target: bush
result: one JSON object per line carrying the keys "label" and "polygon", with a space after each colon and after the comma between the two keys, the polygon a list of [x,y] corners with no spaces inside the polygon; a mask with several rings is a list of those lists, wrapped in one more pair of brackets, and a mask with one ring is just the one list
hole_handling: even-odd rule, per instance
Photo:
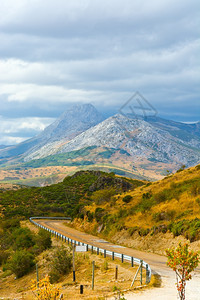
{"label": "bush", "polygon": [[7,265],[7,269],[11,270],[16,276],[18,278],[22,277],[23,276],[28,273],[35,264],[33,255],[29,252],[25,250],[20,250],[15,252],[10,260]]}
{"label": "bush", "polygon": [[91,198],[95,203],[99,205],[100,204],[105,203],[103,202],[108,202],[110,201],[112,196],[116,194],[116,192],[114,188],[111,188],[107,189],[95,191],[91,197]]}
{"label": "bush", "polygon": [[160,192],[159,192],[154,195],[154,199],[156,202],[157,203],[165,202],[168,198],[169,194],[168,196],[168,190],[164,190]]}
{"label": "bush", "polygon": [[97,207],[95,211],[94,216],[97,222],[100,222],[102,218],[105,214],[105,209],[101,208],[102,207]]}
{"label": "bush", "polygon": [[123,197],[122,201],[123,199],[123,202],[128,203],[132,200],[132,196],[130,195],[125,195],[127,196]]}
{"label": "bush", "polygon": [[18,250],[23,249],[27,249],[31,247],[35,244],[34,239],[34,237],[30,229],[28,228],[20,228],[22,227],[15,229],[13,233],[12,232],[13,243],[13,247],[16,251],[17,248]]}
{"label": "bush", "polygon": [[60,277],[67,274],[71,271],[72,265],[72,253],[66,248],[62,246],[63,247],[59,247],[54,253],[53,256],[53,260],[51,263],[51,270],[49,276],[50,274],[50,282],[53,283],[59,281]]}
{"label": "bush", "polygon": [[19,219],[15,218],[13,219],[11,219],[2,221],[1,225],[1,229],[2,228],[4,232],[7,231],[11,231],[16,228],[19,228],[20,227],[20,223]]}
{"label": "bush", "polygon": [[0,250],[0,266],[5,263],[6,263],[7,260],[9,256],[9,252],[8,251]]}
{"label": "bush", "polygon": [[36,244],[39,250],[39,252],[41,252],[51,247],[52,244],[51,235],[50,233],[43,229],[40,229],[38,235],[36,237]]}

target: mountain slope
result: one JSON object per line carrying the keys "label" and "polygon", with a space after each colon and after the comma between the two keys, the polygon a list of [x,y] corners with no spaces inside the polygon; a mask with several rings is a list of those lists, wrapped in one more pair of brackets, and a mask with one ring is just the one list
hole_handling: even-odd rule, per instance
{"label": "mountain slope", "polygon": [[131,119],[119,114],[105,120],[102,122],[80,134],[67,143],[60,142],[60,141],[48,144],[41,148],[37,151],[25,157],[25,161],[29,161],[33,159],[38,159],[49,155],[69,152],[92,146],[99,147],[106,147],[110,149],[116,149],[125,151],[129,155],[130,155],[133,162],[137,162],[139,160],[147,159],[151,162],[158,162],[177,165],[183,164],[190,166],[199,162],[200,158],[200,151],[198,148],[194,148],[194,145],[190,146],[180,139],[170,134],[167,130],[161,129],[157,126],[153,126],[149,123],[140,119]]}
{"label": "mountain slope", "polygon": [[95,125],[102,121],[103,119],[102,115],[97,111],[93,105],[89,104],[84,104],[82,105],[75,105],[63,113],[54,123],[50,125],[42,131],[39,135],[21,143],[17,145],[9,147],[5,149],[0,149],[0,158],[7,158],[21,155],[25,156],[39,149],[43,146],[49,143],[64,139],[64,143],[82,132]]}
{"label": "mountain slope", "polygon": [[[191,146],[197,147],[200,148],[200,122],[195,123],[191,124],[187,124],[170,120],[162,119],[164,118],[154,117],[149,116],[145,118],[143,118],[143,119],[155,127],[167,131],[173,136],[180,139]],[[131,119],[131,115],[129,115],[130,117]]]}

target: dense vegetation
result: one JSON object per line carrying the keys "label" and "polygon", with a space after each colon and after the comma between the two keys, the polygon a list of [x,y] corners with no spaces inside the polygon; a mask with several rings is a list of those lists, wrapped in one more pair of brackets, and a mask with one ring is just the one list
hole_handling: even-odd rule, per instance
{"label": "dense vegetation", "polygon": [[135,187],[143,185],[143,182],[129,179],[116,177],[114,173],[108,173],[97,171],[80,171],[73,175],[67,177],[60,183],[45,187],[32,187],[22,188],[18,190],[4,191],[0,191],[0,205],[1,203],[0,212],[2,217],[6,218],[14,216],[26,217],[27,218],[31,216],[71,216],[72,218],[76,216],[83,216],[84,207],[94,201],[94,196],[98,197],[97,191],[103,191],[104,195],[104,201],[110,200],[112,195],[119,193],[135,188]]}
{"label": "dense vegetation", "polygon": [[35,257],[43,251],[51,247],[51,238],[49,233],[41,229],[38,234],[34,234],[29,228],[25,227],[20,227],[19,219],[14,219],[1,221],[0,226],[0,266],[3,265],[3,271],[10,271],[15,274],[17,278],[21,277],[29,272],[35,264]]}

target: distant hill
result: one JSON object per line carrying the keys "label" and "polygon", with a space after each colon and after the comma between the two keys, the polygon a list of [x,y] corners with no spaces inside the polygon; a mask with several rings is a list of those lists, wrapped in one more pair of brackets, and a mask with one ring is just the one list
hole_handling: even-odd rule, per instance
{"label": "distant hill", "polygon": [[17,190],[4,191],[5,189],[0,189],[0,214],[2,217],[9,218],[19,216],[23,217],[38,216],[71,216],[73,219],[78,213],[82,214],[85,210],[85,206],[86,206],[93,202],[92,194],[99,192],[100,196],[108,200],[109,199],[116,194],[133,189],[144,184],[143,181],[129,179],[121,177],[117,177],[114,173],[107,173],[99,171],[80,171],[71,176],[67,176],[62,182],[44,187],[23,187]]}

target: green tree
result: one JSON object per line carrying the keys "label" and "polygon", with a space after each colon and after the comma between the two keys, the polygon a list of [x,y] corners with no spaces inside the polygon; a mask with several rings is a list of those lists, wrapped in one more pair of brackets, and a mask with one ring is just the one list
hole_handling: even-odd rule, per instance
{"label": "green tree", "polygon": [[177,248],[166,249],[167,259],[168,257],[167,265],[175,271],[176,275],[176,283],[179,297],[181,300],[185,300],[185,291],[186,281],[191,279],[192,278],[191,273],[198,265],[199,261],[199,255],[198,253],[191,250],[189,250],[189,246],[186,242],[183,246],[180,242]]}

